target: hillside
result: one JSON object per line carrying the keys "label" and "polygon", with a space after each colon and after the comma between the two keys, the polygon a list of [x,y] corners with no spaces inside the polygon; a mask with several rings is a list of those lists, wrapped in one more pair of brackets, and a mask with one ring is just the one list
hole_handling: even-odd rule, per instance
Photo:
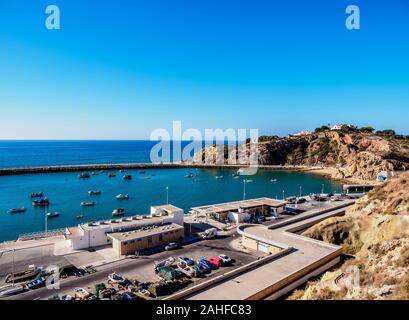
{"label": "hillside", "polygon": [[394,178],[384,185],[372,191],[361,199],[342,217],[336,217],[325,220],[306,231],[303,235],[343,246],[344,253],[354,257],[347,260],[338,268],[330,272],[325,273],[320,280],[311,282],[302,290],[296,290],[289,299],[409,299],[409,172],[405,172]]}
{"label": "hillside", "polygon": [[[258,162],[262,165],[286,165],[319,166],[334,168],[331,178],[338,179],[357,178],[365,180],[374,180],[380,171],[388,170],[397,171],[409,169],[409,142],[408,138],[400,139],[389,136],[383,136],[370,133],[356,132],[344,133],[340,131],[328,131],[295,136],[290,136],[285,138],[273,137],[269,139],[261,139],[258,148]],[[204,161],[206,156],[207,163],[215,163],[217,159],[223,159],[226,164],[227,150],[218,153],[219,148],[214,145],[210,145],[194,156],[193,162]],[[235,153],[229,149],[229,157],[235,157]]]}

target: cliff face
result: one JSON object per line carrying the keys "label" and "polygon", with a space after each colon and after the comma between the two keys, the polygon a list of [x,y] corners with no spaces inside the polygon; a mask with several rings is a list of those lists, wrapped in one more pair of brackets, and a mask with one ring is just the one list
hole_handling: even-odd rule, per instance
{"label": "cliff face", "polygon": [[290,298],[295,299],[409,299],[409,172],[405,172],[394,178],[384,185],[372,191],[361,199],[342,217],[336,217],[325,220],[306,231],[303,235],[343,246],[343,252],[354,256],[334,271],[328,272],[319,280],[308,284],[304,290],[295,291]]}
{"label": "cliff face", "polygon": [[[341,179],[354,177],[366,180],[374,180],[380,171],[388,170],[393,171],[409,169],[409,145],[407,141],[388,140],[377,135],[359,133],[345,134],[335,131],[322,132],[324,133],[306,135],[298,137],[278,138],[258,144],[258,163],[264,165],[295,165],[332,167],[337,169],[332,178]],[[235,153],[222,146],[208,146],[194,156],[193,162],[199,162],[207,159],[209,163],[222,163],[227,163],[226,159],[235,157]]]}

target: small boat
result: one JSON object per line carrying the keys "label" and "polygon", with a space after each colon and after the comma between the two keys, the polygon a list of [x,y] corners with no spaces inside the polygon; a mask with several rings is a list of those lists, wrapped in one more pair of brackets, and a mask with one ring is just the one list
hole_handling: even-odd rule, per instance
{"label": "small boat", "polygon": [[42,286],[45,285],[46,281],[46,279],[45,277],[41,277],[37,279],[29,282],[26,285],[28,289],[34,289]]}
{"label": "small boat", "polygon": [[13,208],[8,210],[8,213],[12,214],[17,213],[22,213],[26,211],[27,210],[23,207],[19,208]]}
{"label": "small boat", "polygon": [[190,178],[194,177],[194,174],[192,173],[187,174],[185,176],[186,178]]}
{"label": "small boat", "polygon": [[96,172],[92,172],[91,175],[94,176],[98,175],[100,174]]}
{"label": "small boat", "polygon": [[58,217],[60,214],[59,212],[49,212],[48,214],[47,212],[47,217],[50,218]]}
{"label": "small boat", "polygon": [[239,179],[241,177],[238,175],[233,176],[234,179]]}
{"label": "small boat", "polygon": [[32,201],[32,205],[35,207],[47,207],[49,205],[49,201],[48,198],[42,198],[44,199],[36,200]]}
{"label": "small boat", "polygon": [[254,181],[250,179],[246,179],[245,182],[247,183],[251,183]]}
{"label": "small boat", "polygon": [[38,198],[43,197],[43,193],[41,192],[37,192],[39,193],[31,193],[30,198]]}
{"label": "small boat", "polygon": [[126,172],[126,170],[124,169],[120,169],[119,172],[122,173]]}
{"label": "small boat", "polygon": [[278,181],[277,179],[272,179],[269,181],[274,183]]}
{"label": "small boat", "polygon": [[112,213],[112,216],[123,216],[125,213],[125,209],[121,208],[117,208],[119,209],[114,209]]}
{"label": "small boat", "polygon": [[216,179],[223,179],[223,176],[216,176]]}
{"label": "small boat", "polygon": [[124,175],[123,178],[125,180],[131,180],[132,178],[132,176],[130,175]]}
{"label": "small boat", "polygon": [[129,195],[127,194],[118,194],[116,197],[116,199],[120,200],[129,199]]}
{"label": "small boat", "polygon": [[78,215],[74,218],[77,220],[83,219],[84,217],[84,215],[80,214],[82,215]]}
{"label": "small boat", "polygon": [[107,175],[109,176],[107,177],[111,178],[116,177],[116,174],[112,173],[111,173]]}
{"label": "small boat", "polygon": [[100,195],[101,193],[101,191],[97,191],[91,190],[87,192],[89,193],[88,194],[92,196],[93,195]]}
{"label": "small boat", "polygon": [[80,205],[83,206],[94,206],[95,204],[95,202],[81,202]]}
{"label": "small boat", "polygon": [[90,178],[92,176],[88,173],[81,173],[79,176],[79,178],[84,179]]}
{"label": "small boat", "polygon": [[108,171],[104,170],[100,170],[100,173],[106,173]]}

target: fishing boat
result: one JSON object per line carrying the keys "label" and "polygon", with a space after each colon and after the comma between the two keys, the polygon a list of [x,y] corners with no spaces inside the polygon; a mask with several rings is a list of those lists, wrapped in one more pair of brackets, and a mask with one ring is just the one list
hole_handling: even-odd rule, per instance
{"label": "fishing boat", "polygon": [[79,176],[79,178],[84,179],[90,178],[92,176],[88,173],[81,173]]}
{"label": "fishing boat", "polygon": [[132,178],[132,176],[130,175],[124,175],[123,178],[125,180],[131,180]]}
{"label": "fishing boat", "polygon": [[42,198],[44,199],[36,200],[32,201],[32,205],[35,207],[47,207],[49,205],[49,201],[48,198]]}
{"label": "fishing boat", "polygon": [[112,215],[113,217],[118,216],[123,216],[125,213],[125,209],[121,208],[117,208],[119,209],[115,209],[112,211]]}
{"label": "fishing boat", "polygon": [[78,215],[74,218],[77,220],[83,219],[84,217],[85,216],[81,214],[79,215]]}
{"label": "fishing boat", "polygon": [[43,197],[43,193],[41,192],[37,192],[39,193],[31,193],[30,198],[38,198]]}
{"label": "fishing boat", "polygon": [[26,211],[27,210],[23,207],[19,208],[13,208],[8,210],[8,213],[12,214],[17,213],[22,213]]}
{"label": "fishing boat", "polygon": [[80,205],[83,206],[94,206],[95,204],[95,202],[81,202]]}
{"label": "fishing boat", "polygon": [[116,177],[116,174],[112,173],[111,173],[107,175],[109,176],[107,177],[111,178]]}
{"label": "fishing boat", "polygon": [[101,193],[101,191],[97,191],[91,190],[87,192],[89,193],[88,194],[92,196],[93,195],[100,195]]}
{"label": "fishing boat", "polygon": [[49,212],[48,214],[47,212],[47,217],[50,218],[58,217],[60,214],[59,212]]}
{"label": "fishing boat", "polygon": [[129,199],[129,195],[127,194],[118,194],[116,197],[116,199],[120,200]]}
{"label": "fishing boat", "polygon": [[194,177],[194,174],[192,173],[187,174],[185,176],[186,178],[190,178]]}

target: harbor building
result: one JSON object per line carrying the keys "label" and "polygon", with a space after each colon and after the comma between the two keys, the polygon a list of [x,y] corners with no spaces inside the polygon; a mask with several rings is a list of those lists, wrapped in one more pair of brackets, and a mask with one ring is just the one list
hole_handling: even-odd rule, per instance
{"label": "harbor building", "polygon": [[[183,238],[184,214],[184,210],[172,205],[168,204],[159,206],[152,206],[150,215],[126,217],[118,219],[112,219],[86,223],[73,227],[66,228],[65,238],[72,250],[76,250],[87,249],[112,244],[114,249],[119,253],[124,252],[129,252],[133,247],[146,249],[152,248],[158,245],[168,243]],[[133,238],[132,243],[127,241],[127,239]]]}
{"label": "harbor building", "polygon": [[219,204],[216,204],[192,208],[190,213],[199,215],[203,214],[219,221],[229,221],[239,223],[247,220],[251,217],[262,216],[275,216],[282,213],[287,202],[264,197],[255,199],[238,201]]}
{"label": "harbor building", "polygon": [[136,252],[159,246],[173,242],[177,242],[182,240],[184,236],[184,227],[174,223],[164,225],[138,229],[126,232],[109,233],[108,238],[112,239],[113,248],[118,254],[123,255],[133,254]]}

